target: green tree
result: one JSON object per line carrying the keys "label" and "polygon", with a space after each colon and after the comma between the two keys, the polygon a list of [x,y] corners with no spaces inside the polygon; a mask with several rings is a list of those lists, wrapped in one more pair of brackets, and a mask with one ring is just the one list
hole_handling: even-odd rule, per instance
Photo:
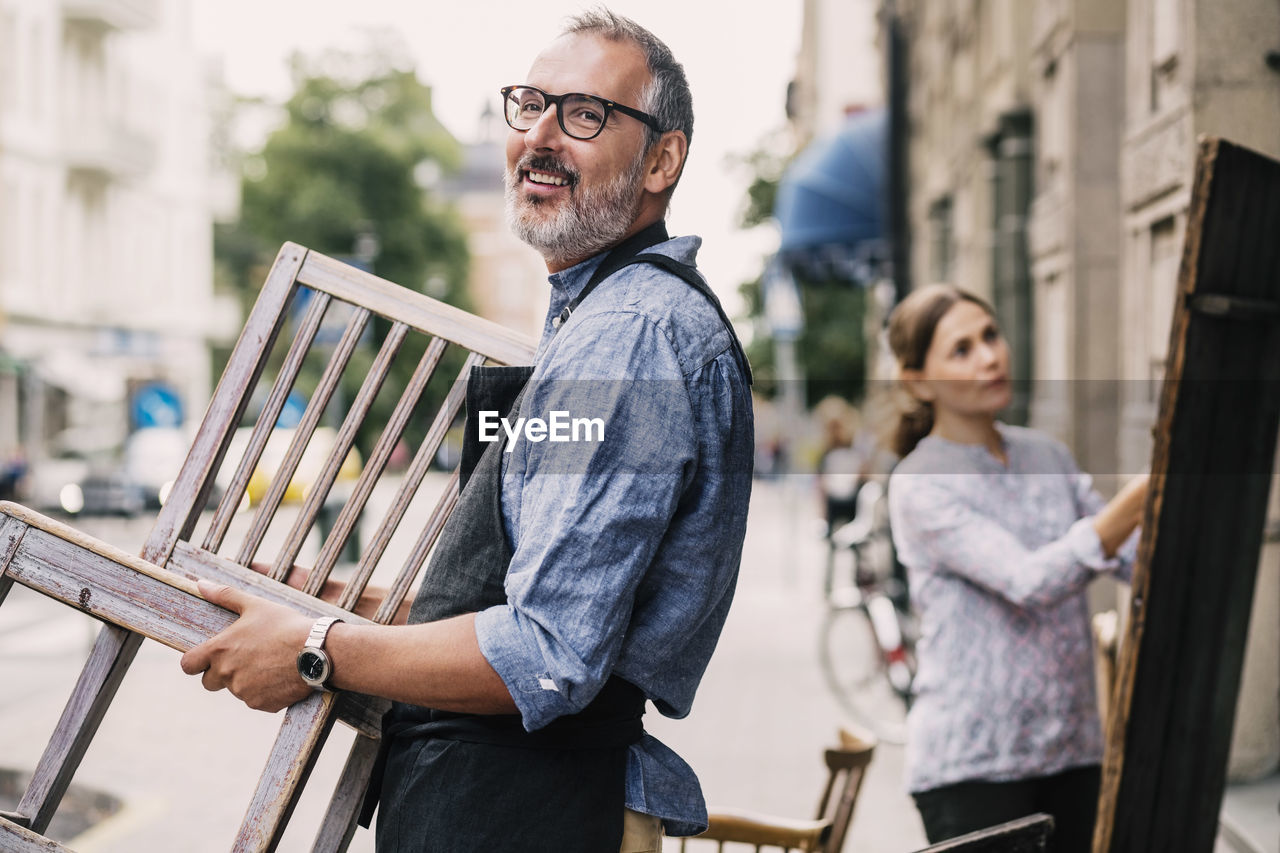
{"label": "green tree", "polygon": [[[805,378],[805,399],[812,403],[833,392],[855,403],[864,393],[866,366],[866,342],[863,334],[866,302],[864,289],[856,283],[812,270],[794,269],[793,273],[800,295],[804,325],[796,344],[797,360]],[[748,184],[739,221],[742,228],[752,228],[771,220],[781,179],[790,158],[777,153],[777,138],[765,138],[756,149],[738,160],[738,164],[748,176]],[[758,379],[759,390],[766,394],[776,394],[776,372],[774,347],[765,315],[763,273],[738,287],[756,332],[747,349]]]}
{"label": "green tree", "polygon": [[[219,279],[240,291],[247,306],[256,296],[268,263],[285,240],[367,267],[379,276],[463,308],[469,307],[465,288],[469,263],[463,227],[457,213],[432,195],[431,186],[439,175],[461,163],[461,147],[433,115],[430,89],[384,45],[374,44],[366,54],[330,52],[314,58],[297,55],[291,60],[296,90],[284,105],[284,123],[268,137],[261,150],[243,157],[241,220],[215,232],[215,252],[219,265]],[[382,424],[427,343],[417,334],[403,348],[369,421]],[[340,397],[351,400],[389,327],[380,320],[346,372]],[[314,385],[319,358],[310,359],[298,384],[304,390]],[[455,354],[437,372],[451,375],[461,366],[461,354]],[[376,436],[362,435],[359,443],[366,450]],[[425,428],[421,422],[411,429],[411,439]]]}

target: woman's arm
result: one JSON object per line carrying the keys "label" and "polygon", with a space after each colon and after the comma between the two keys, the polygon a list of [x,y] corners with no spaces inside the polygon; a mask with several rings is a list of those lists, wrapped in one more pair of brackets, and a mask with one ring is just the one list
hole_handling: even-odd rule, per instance
{"label": "woman's arm", "polygon": [[[960,576],[1022,607],[1049,607],[1082,590],[1099,572],[1116,569],[1115,550],[1131,530],[1137,519],[1131,504],[1141,504],[1138,485],[1126,490],[1096,515],[1077,519],[1059,538],[1035,549],[1027,548],[1013,533],[994,520],[978,512],[955,484],[931,475],[898,474],[891,481],[890,498],[891,523],[895,544],[906,561],[934,565]],[[1109,554],[1095,525],[1099,516],[1108,536],[1114,544]]]}
{"label": "woman's arm", "polygon": [[1148,487],[1148,475],[1144,474],[1130,480],[1094,517],[1093,523],[1104,552],[1109,557],[1114,556],[1121,546],[1141,523]]}

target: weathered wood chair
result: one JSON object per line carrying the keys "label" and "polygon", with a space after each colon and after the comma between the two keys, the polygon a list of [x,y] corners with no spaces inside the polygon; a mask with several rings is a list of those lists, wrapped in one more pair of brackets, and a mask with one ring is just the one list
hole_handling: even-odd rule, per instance
{"label": "weathered wood chair", "polygon": [[[506,329],[291,243],[280,251],[223,374],[187,458],[140,555],[135,557],[12,503],[0,504],[0,604],[15,581],[96,617],[105,623],[17,810],[0,815],[0,847],[8,852],[62,849],[42,836],[144,637],[180,650],[190,649],[232,622],[234,615],[201,599],[192,579],[203,577],[250,590],[311,615],[340,614],[350,622],[368,621],[351,613],[401,525],[437,451],[463,405],[466,374],[479,363],[519,364],[531,361],[534,342]],[[336,719],[359,732],[313,848],[317,851],[344,851],[350,840],[376,750],[383,702],[355,695],[317,693],[289,708],[232,848],[236,851],[273,851],[318,753]],[[436,380],[449,385],[417,450],[336,606],[316,598],[354,530],[408,425],[425,410],[424,393],[449,346],[467,351],[460,373]],[[386,333],[319,473],[292,522],[277,549],[264,554],[264,541],[311,438],[345,371],[358,369],[351,359],[371,322],[378,317]],[[323,362],[328,346],[317,344],[317,332],[332,327],[335,316],[346,319],[291,442],[243,535],[232,541],[228,533],[287,398],[308,359]],[[361,428],[378,434],[362,471],[318,553],[304,590],[282,583],[298,558]],[[388,623],[405,599],[457,498],[456,472],[429,513],[405,524],[413,544],[372,621]],[[365,423],[398,354],[413,335],[426,335],[424,350],[385,425]],[[240,459],[223,459],[270,363],[280,363],[272,382],[263,381],[265,397]],[[224,461],[233,474],[211,514],[205,512]],[[271,566],[266,576],[248,568],[256,560]],[[287,347],[279,338],[286,326],[293,331]]]}
{"label": "weathered wood chair", "polygon": [[1047,848],[1048,841],[1053,832],[1053,817],[1043,814],[1036,814],[948,840],[923,849],[917,853],[1043,853]]}
{"label": "weathered wood chair", "polygon": [[[708,830],[691,841],[716,841],[721,851],[728,842],[753,845],[757,851],[767,847],[822,853],[839,853],[843,847],[859,792],[876,746],[875,738],[866,734],[860,736],[842,728],[839,732],[839,745],[825,750],[824,760],[829,772],[814,820],[798,820],[740,810],[718,808],[710,811]],[[682,841],[680,851],[686,851],[686,842]]]}

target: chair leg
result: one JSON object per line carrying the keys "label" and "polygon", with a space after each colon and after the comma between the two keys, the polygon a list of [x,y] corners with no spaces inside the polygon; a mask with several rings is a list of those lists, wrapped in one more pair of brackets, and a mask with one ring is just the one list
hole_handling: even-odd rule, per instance
{"label": "chair leg", "polygon": [[379,739],[358,733],[321,827],[318,832],[311,853],[345,853],[355,832],[364,798],[381,743]]}
{"label": "chair leg", "polygon": [[321,749],[336,718],[336,693],[316,693],[289,708],[232,848],[233,853],[270,853],[275,850]]}
{"label": "chair leg", "polygon": [[142,635],[105,623],[99,633],[71,697],[43,754],[16,812],[29,821],[28,829],[42,834],[47,828],[143,639]]}

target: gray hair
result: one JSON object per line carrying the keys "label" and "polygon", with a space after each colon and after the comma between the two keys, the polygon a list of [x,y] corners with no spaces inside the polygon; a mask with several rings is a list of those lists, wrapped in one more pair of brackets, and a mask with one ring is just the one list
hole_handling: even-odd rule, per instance
{"label": "gray hair", "polygon": [[[629,18],[616,14],[602,6],[569,18],[562,35],[590,33],[597,34],[612,41],[631,41],[643,51],[651,78],[642,95],[644,103],[637,108],[653,115],[664,131],[680,130],[690,144],[694,121],[690,89],[683,67],[674,57],[670,49],[650,31]],[[661,135],[649,127],[648,146],[655,144]]]}

